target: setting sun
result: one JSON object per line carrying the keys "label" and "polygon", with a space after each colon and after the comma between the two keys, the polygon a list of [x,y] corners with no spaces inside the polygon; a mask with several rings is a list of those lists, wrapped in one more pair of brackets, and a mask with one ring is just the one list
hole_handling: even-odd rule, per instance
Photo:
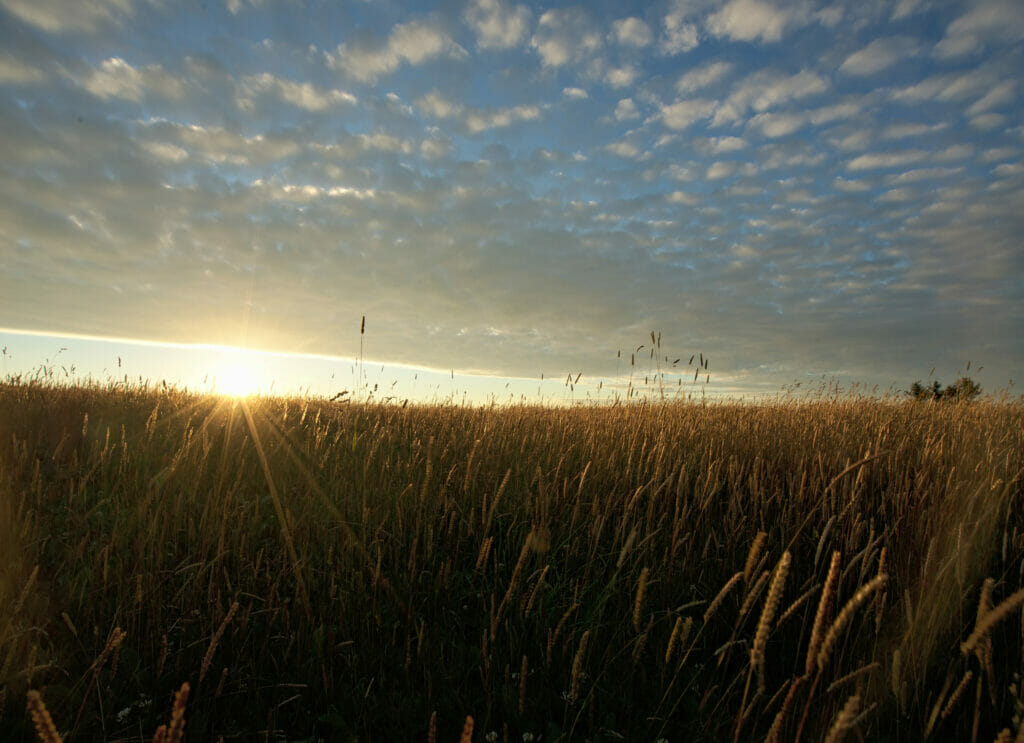
{"label": "setting sun", "polygon": [[216,381],[216,389],[219,394],[234,397],[243,397],[255,394],[258,390],[258,378],[251,368],[241,365],[231,365],[223,368],[217,376]]}

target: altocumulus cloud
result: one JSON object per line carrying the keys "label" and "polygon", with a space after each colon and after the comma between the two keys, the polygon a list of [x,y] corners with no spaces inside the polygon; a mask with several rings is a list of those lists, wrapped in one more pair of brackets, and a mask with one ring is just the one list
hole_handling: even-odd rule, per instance
{"label": "altocumulus cloud", "polygon": [[67,3],[0,0],[0,269],[0,327],[190,342],[244,343],[285,351],[348,355],[358,352],[358,334],[343,331],[364,314],[371,318],[370,353],[380,361],[526,377],[572,370],[596,377],[615,373],[616,355],[661,330],[667,352],[711,354],[713,381],[730,390],[771,390],[798,378],[905,384],[935,366],[946,379],[970,358],[986,366],[980,382],[995,388],[1021,373],[1024,257],[1024,105],[1018,71],[1024,67],[1024,7],[1011,0],[885,3],[746,0],[560,6],[502,0],[437,3],[409,12],[389,4],[331,4],[316,25],[260,2],[210,3],[201,13],[145,0]]}

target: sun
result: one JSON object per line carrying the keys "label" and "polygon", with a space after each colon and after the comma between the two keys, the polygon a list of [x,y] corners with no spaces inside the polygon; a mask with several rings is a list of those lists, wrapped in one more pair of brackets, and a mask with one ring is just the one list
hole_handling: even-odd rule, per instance
{"label": "sun", "polygon": [[254,395],[258,390],[258,380],[252,369],[243,365],[235,365],[224,366],[217,376],[216,383],[217,391],[223,395],[233,397],[244,397]]}

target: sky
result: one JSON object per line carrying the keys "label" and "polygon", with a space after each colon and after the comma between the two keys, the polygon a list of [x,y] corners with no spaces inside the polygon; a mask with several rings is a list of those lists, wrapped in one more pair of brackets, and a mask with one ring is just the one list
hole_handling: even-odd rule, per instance
{"label": "sky", "polygon": [[887,388],[930,376],[950,382],[966,370],[988,391],[1008,387],[1024,370],[1024,8],[1020,0],[659,1],[523,4],[498,0],[445,0],[437,4],[391,2],[84,0],[0,0],[0,333],[7,375],[55,359],[95,375],[121,376],[117,355],[137,374],[191,379],[218,366],[227,346],[263,351],[279,388],[333,390],[359,355],[407,387],[423,380],[486,380],[490,390],[537,390],[540,377],[563,387],[566,375],[619,390],[632,372],[650,371],[650,332],[660,333],[662,366],[690,381],[701,354],[709,360],[708,391],[755,395],[824,379]]}

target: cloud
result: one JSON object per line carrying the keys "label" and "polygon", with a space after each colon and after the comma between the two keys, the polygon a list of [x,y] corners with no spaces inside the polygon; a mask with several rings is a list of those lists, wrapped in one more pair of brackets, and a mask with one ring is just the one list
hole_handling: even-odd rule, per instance
{"label": "cloud", "polygon": [[278,101],[292,105],[310,112],[321,112],[340,104],[355,105],[358,99],[351,94],[338,89],[325,90],[308,82],[299,83],[278,77],[270,73],[242,77],[238,87],[236,102],[244,110],[252,110],[254,97],[265,95],[272,97]]}
{"label": "cloud", "polygon": [[115,25],[134,15],[136,3],[131,0],[79,0],[67,3],[57,2],[53,3],[34,0],[2,0],[0,4],[9,12],[21,20],[48,33],[64,33],[78,31],[93,32],[103,25]]}
{"label": "cloud", "polygon": [[865,192],[871,190],[872,186],[863,180],[847,179],[837,176],[833,182],[833,187],[841,191],[851,193],[856,193]]}
{"label": "cloud", "polygon": [[709,140],[713,152],[718,153],[732,152],[744,149],[748,146],[747,142],[741,138],[733,136],[716,137]]}
{"label": "cloud", "polygon": [[667,128],[675,130],[682,130],[707,117],[715,110],[716,102],[708,99],[689,99],[678,101],[672,104],[660,107],[660,116],[663,123]]}
{"label": "cloud", "polygon": [[464,12],[465,22],[472,28],[476,35],[478,49],[509,49],[518,45],[529,35],[529,26],[532,15],[529,9],[524,5],[508,6],[498,0],[472,0]]}
{"label": "cloud", "polygon": [[614,116],[617,121],[623,121],[637,119],[640,115],[633,100],[628,97],[619,101],[614,112]]}
{"label": "cloud", "polygon": [[681,76],[676,84],[676,89],[680,94],[685,95],[707,87],[720,81],[732,70],[732,64],[727,62],[714,62],[706,66],[690,70]]}
{"label": "cloud", "polygon": [[45,80],[47,76],[45,72],[10,55],[1,55],[0,60],[0,85],[30,85],[37,84]]}
{"label": "cloud", "polygon": [[690,206],[693,206],[700,203],[700,199],[693,194],[681,191],[675,191],[667,195],[666,199],[669,203],[676,204],[682,204]]}
{"label": "cloud", "polygon": [[933,75],[915,84],[892,90],[890,94],[892,99],[903,103],[912,104],[927,100],[935,100],[945,102],[961,101],[988,91],[998,84],[995,71],[987,66],[956,73],[946,73]]}
{"label": "cloud", "polygon": [[856,76],[872,75],[887,69],[895,64],[919,53],[919,43],[914,39],[902,35],[874,40],[862,49],[848,56],[838,70],[843,73]]}
{"label": "cloud", "polygon": [[712,181],[726,178],[734,172],[736,167],[735,163],[719,161],[713,163],[708,168],[705,175],[706,179]]}
{"label": "cloud", "polygon": [[837,103],[811,110],[808,115],[809,121],[815,125],[822,125],[833,121],[849,119],[854,117],[863,111],[863,107],[859,102],[845,101],[847,102]]}
{"label": "cloud", "polygon": [[503,128],[519,122],[534,121],[541,118],[541,108],[536,105],[525,104],[517,106],[492,110],[468,110],[464,119],[464,124],[470,133],[475,134],[491,129]]}
{"label": "cloud", "polygon": [[1016,84],[1014,80],[1004,80],[988,91],[985,95],[970,106],[967,110],[967,115],[974,116],[1002,106],[1011,103],[1016,100]]}
{"label": "cloud", "polygon": [[930,153],[920,150],[903,151],[865,154],[853,159],[847,164],[847,168],[853,171],[897,168],[920,161],[928,157]]}
{"label": "cloud", "polygon": [[620,44],[640,48],[648,46],[653,41],[653,35],[650,28],[642,19],[635,17],[630,17],[623,19],[617,20],[612,23],[613,38]]}
{"label": "cloud", "polygon": [[411,21],[395,25],[385,44],[377,44],[365,39],[339,44],[334,53],[326,55],[328,66],[362,82],[372,83],[381,77],[394,72],[404,63],[415,66],[439,57],[454,58],[466,58],[467,52],[451,39],[446,32],[429,22]]}
{"label": "cloud", "polygon": [[969,121],[971,127],[981,130],[990,130],[1000,128],[1005,126],[1008,120],[1007,116],[997,113],[987,113],[972,117]]}
{"label": "cloud", "polygon": [[142,149],[152,157],[158,160],[170,163],[178,163],[182,162],[188,158],[188,152],[183,148],[170,143],[164,142],[150,141],[141,144]]}
{"label": "cloud", "polygon": [[516,106],[500,108],[481,108],[471,107],[451,101],[436,91],[433,91],[415,101],[416,107],[422,112],[434,118],[443,119],[457,119],[470,134],[478,134],[488,130],[508,127],[516,123],[539,120],[542,116],[543,108],[535,104],[521,104]]}
{"label": "cloud", "polygon": [[937,57],[944,58],[959,57],[980,51],[990,44],[1015,42],[1024,39],[1024,14],[1018,0],[984,0],[973,5],[966,13],[955,20],[948,26],[944,38],[936,45],[934,52]]}
{"label": "cloud", "polygon": [[586,90],[578,87],[565,87],[562,92],[563,97],[572,100],[583,100],[588,98],[589,96]]}
{"label": "cloud", "polygon": [[539,19],[537,30],[531,40],[531,45],[541,57],[543,64],[549,67],[560,67],[572,62],[578,62],[589,57],[598,51],[602,46],[601,35],[593,26],[588,15],[579,8],[547,10]]}
{"label": "cloud", "polygon": [[775,138],[787,136],[801,129],[806,124],[806,118],[803,114],[795,113],[763,113],[755,116],[748,121],[748,126],[760,130],[766,137]]}
{"label": "cloud", "polygon": [[605,149],[613,154],[626,158],[636,158],[641,155],[641,151],[634,143],[624,140],[620,140],[607,145]]}
{"label": "cloud", "polygon": [[735,85],[726,100],[717,108],[712,125],[719,125],[736,121],[742,118],[750,108],[758,112],[767,111],[792,101],[819,94],[827,90],[830,82],[813,71],[804,70],[791,76],[773,71],[760,71],[752,74]]}
{"label": "cloud", "polygon": [[936,132],[948,128],[948,123],[944,122],[940,122],[936,124],[910,123],[893,124],[886,127],[881,131],[880,135],[882,139],[899,139],[911,137],[917,137]]}
{"label": "cloud", "polygon": [[798,17],[795,6],[780,8],[762,0],[731,0],[726,5],[707,18],[707,28],[715,36],[723,36],[740,41],[754,41],[759,39],[765,42],[780,41],[788,25],[795,25]]}
{"label": "cloud", "polygon": [[674,55],[690,51],[699,45],[699,37],[697,24],[686,22],[686,14],[677,9],[667,13],[663,21],[663,30],[659,48],[662,54]]}
{"label": "cloud", "polygon": [[891,15],[890,20],[894,21],[908,17],[919,11],[922,5],[923,0],[899,0]]}
{"label": "cloud", "polygon": [[435,90],[423,96],[415,101],[415,105],[423,112],[432,117],[443,119],[451,118],[458,115],[462,110],[462,105],[451,101]]}
{"label": "cloud", "polygon": [[632,65],[626,65],[622,67],[609,69],[605,76],[605,80],[611,87],[616,88],[627,87],[633,84],[640,72]]}
{"label": "cloud", "polygon": [[91,69],[81,80],[83,87],[91,94],[103,99],[115,97],[138,102],[148,93],[171,99],[179,99],[183,93],[182,85],[177,78],[165,72],[159,64],[151,64],[141,68],[133,67],[120,57],[111,57],[102,62],[99,69]]}

